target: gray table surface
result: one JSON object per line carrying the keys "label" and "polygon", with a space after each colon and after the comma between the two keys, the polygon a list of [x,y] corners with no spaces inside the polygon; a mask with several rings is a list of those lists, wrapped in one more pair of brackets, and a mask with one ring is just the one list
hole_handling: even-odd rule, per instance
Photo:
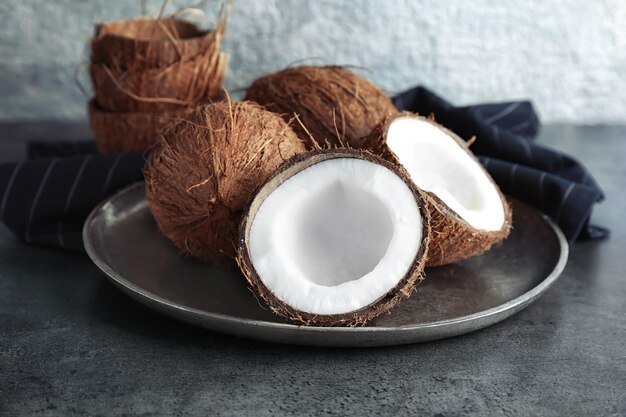
{"label": "gray table surface", "polygon": [[[340,350],[278,345],[228,337],[181,323],[148,310],[116,290],[85,256],[45,248],[29,247],[15,240],[0,225],[0,415],[230,415],[234,416],[299,415],[532,415],[553,416],[576,415],[626,415],[626,197],[626,127],[592,127],[548,126],[541,133],[540,142],[563,150],[585,161],[609,196],[594,212],[593,221],[613,229],[609,239],[574,244],[564,275],[540,300],[507,321],[471,334],[437,342],[388,348]],[[24,141],[34,138],[79,138],[89,136],[85,124],[41,123],[13,123],[0,125],[0,161],[22,157]]]}

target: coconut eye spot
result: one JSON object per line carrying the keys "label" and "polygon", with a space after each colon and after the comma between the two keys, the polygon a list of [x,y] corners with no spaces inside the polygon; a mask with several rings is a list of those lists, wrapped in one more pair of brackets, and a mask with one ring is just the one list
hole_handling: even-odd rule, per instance
{"label": "coconut eye spot", "polygon": [[400,284],[414,265],[422,244],[422,215],[413,191],[398,174],[379,164],[358,158],[336,158],[323,161],[303,169],[280,184],[267,195],[252,218],[247,239],[251,263],[259,279],[279,299],[299,311],[321,315],[349,313],[367,307],[383,297]]}
{"label": "coconut eye spot", "polygon": [[470,157],[465,150],[450,136],[443,130],[425,120],[413,118],[397,118],[389,127],[387,134],[387,145],[410,174],[411,178],[419,188],[433,193],[464,220],[476,229],[491,231],[501,230],[505,221],[505,210],[497,189],[477,161]]}
{"label": "coconut eye spot", "polygon": [[313,283],[326,286],[333,286],[361,278],[372,271],[386,252],[393,233],[393,225],[388,210],[375,195],[351,185],[344,181],[338,180],[325,188],[309,196],[303,204],[301,215],[293,219],[293,228],[292,241],[287,247],[291,258],[296,260],[302,274]]}

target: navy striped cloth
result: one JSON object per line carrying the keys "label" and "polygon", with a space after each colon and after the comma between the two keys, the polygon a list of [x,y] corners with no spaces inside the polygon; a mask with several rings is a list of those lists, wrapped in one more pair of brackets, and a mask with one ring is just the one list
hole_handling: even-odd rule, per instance
{"label": "navy striped cloth", "polygon": [[[393,98],[397,108],[427,115],[433,114],[437,121],[466,139],[477,137],[472,149],[505,193],[524,201],[549,215],[559,224],[570,242],[578,238],[599,238],[609,233],[605,229],[589,225],[589,219],[593,205],[603,199],[603,193],[586,169],[578,162],[570,157],[531,142],[539,130],[539,121],[530,102],[523,102],[455,107],[423,87],[418,87]],[[81,233],[83,223],[92,209],[107,196],[126,185],[142,180],[143,153],[132,153],[109,155],[98,155],[93,141],[73,142],[58,142],[43,141],[29,143],[27,147],[28,160],[0,164],[0,220],[18,237],[28,243],[84,252]]]}
{"label": "navy striped cloth", "polygon": [[26,243],[56,247],[83,252],[82,225],[92,209],[101,201],[113,192],[133,182],[142,180],[143,155],[139,153],[108,155],[98,155],[93,141],[56,143],[45,142],[28,144],[28,160],[17,162],[0,164],[0,218],[7,228]]}

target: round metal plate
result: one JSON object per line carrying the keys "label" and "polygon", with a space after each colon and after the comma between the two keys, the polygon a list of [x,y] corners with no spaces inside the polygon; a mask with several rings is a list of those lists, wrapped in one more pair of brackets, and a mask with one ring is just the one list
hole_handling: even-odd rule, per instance
{"label": "round metal plate", "polygon": [[567,261],[568,245],[561,232],[549,219],[521,202],[513,201],[513,229],[509,238],[486,253],[454,265],[426,270],[426,278],[413,294],[390,313],[377,318],[365,327],[349,328],[306,327],[290,324],[265,308],[248,289],[244,277],[234,268],[220,268],[180,257],[177,250],[158,230],[145,200],[143,182],[127,188],[106,200],[94,210],[86,222],[83,231],[86,250],[96,265],[123,291],[148,306],[171,316],[217,331],[237,336],[284,343],[324,346],[383,346],[427,341],[459,335],[492,325],[518,312],[545,292],[561,273]]}

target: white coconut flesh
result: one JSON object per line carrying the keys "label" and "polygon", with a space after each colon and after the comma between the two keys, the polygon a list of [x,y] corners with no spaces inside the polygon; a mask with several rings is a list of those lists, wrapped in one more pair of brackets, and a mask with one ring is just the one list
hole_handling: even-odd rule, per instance
{"label": "white coconut flesh", "polygon": [[387,132],[387,146],[396,155],[400,162],[409,173],[413,182],[421,189],[433,193],[460,217],[475,229],[489,231],[500,231],[505,224],[505,209],[499,193],[492,181],[476,160],[469,155],[446,131],[423,119],[405,117],[392,121]]}
{"label": "white coconut flesh", "polygon": [[248,240],[251,262],[260,280],[280,300],[299,311],[320,315],[342,314],[356,311],[370,305],[394,289],[410,270],[422,245],[422,219],[418,204],[412,191],[398,175],[389,169],[374,162],[353,158],[336,158],[322,161],[297,173],[273,190],[261,204],[251,224]]}

